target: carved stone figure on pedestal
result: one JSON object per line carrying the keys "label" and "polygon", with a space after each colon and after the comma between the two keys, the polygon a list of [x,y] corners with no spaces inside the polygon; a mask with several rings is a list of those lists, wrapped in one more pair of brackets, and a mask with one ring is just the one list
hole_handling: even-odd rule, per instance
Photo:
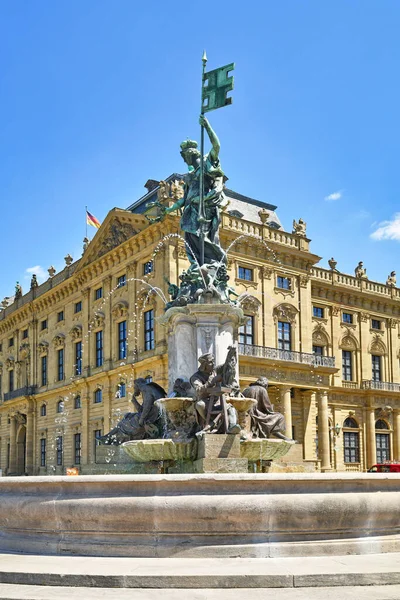
{"label": "carved stone figure on pedestal", "polygon": [[394,287],[396,286],[396,272],[394,271],[392,271],[389,275],[387,279],[386,284],[387,286]]}
{"label": "carved stone figure on pedestal", "polygon": [[22,297],[22,288],[18,281],[16,282],[15,291],[15,300],[17,300]]}
{"label": "carved stone figure on pedestal", "polygon": [[31,279],[30,288],[31,289],[37,288],[38,286],[37,275],[35,274],[33,274]]}
{"label": "carved stone figure on pedestal", "polygon": [[307,225],[305,221],[301,218],[299,218],[299,221],[293,220],[293,228],[292,233],[298,236],[302,237],[306,237],[306,227]]}
{"label": "carved stone figure on pedestal", "polygon": [[289,441],[293,440],[284,435],[285,427],[285,422],[284,417],[280,412],[275,412],[269,399],[268,390],[268,380],[265,376],[260,378],[242,391],[245,397],[254,399],[258,402],[254,408],[250,410],[251,430],[252,436],[256,438],[267,438],[274,437]]}
{"label": "carved stone figure on pedestal", "polygon": [[[236,364],[233,359],[233,352],[228,352],[227,360],[224,365],[215,368],[215,361],[214,357],[211,353],[207,353],[199,357],[200,369],[190,378],[190,382],[195,391],[195,407],[201,418],[203,428],[200,433],[215,433],[219,431],[222,425],[222,421],[212,420],[206,425],[208,411],[210,403],[213,403],[214,408],[223,410],[222,401],[223,394],[231,394],[238,393],[239,390],[234,378],[234,374],[231,370],[236,368]],[[240,433],[241,429],[238,423],[237,412],[233,406],[228,403],[226,405],[228,421],[228,429],[227,433],[235,434]]]}
{"label": "carved stone figure on pedestal", "polygon": [[[155,403],[156,400],[166,397],[166,391],[160,386],[153,382],[148,383],[144,378],[139,378],[134,381],[134,391],[132,399],[136,412],[130,412],[125,414],[123,419],[107,434],[100,437],[101,443],[109,445],[119,445],[126,441],[156,438],[161,437],[160,432],[160,410]],[[142,395],[142,405],[137,400],[137,396]]]}
{"label": "carved stone figure on pedestal", "polygon": [[367,275],[366,274],[366,268],[364,268],[363,263],[364,262],[360,261],[355,269],[355,277],[362,279],[368,279]]}

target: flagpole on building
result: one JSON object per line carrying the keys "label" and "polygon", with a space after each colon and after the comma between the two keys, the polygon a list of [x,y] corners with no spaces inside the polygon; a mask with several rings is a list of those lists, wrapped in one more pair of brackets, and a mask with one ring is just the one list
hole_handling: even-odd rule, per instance
{"label": "flagpole on building", "polygon": [[86,232],[85,237],[88,238],[88,231],[87,214],[87,206],[85,206],[85,218],[86,228]]}
{"label": "flagpole on building", "polygon": [[[199,209],[199,215],[200,251],[200,266],[203,266],[204,262],[204,245],[205,231],[204,233],[206,219],[204,203],[204,128],[201,124],[200,157],[200,186]],[[207,60],[206,52],[204,50],[202,60],[203,65],[202,74],[202,81],[201,104],[201,115],[204,116],[204,106],[203,93],[205,78],[205,72]]]}

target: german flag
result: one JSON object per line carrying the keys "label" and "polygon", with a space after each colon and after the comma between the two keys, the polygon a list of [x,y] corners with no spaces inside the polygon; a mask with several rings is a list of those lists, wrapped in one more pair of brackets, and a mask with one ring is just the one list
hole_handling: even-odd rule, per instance
{"label": "german flag", "polygon": [[86,220],[87,224],[92,226],[98,229],[100,228],[101,224],[95,216],[93,216],[86,208]]}

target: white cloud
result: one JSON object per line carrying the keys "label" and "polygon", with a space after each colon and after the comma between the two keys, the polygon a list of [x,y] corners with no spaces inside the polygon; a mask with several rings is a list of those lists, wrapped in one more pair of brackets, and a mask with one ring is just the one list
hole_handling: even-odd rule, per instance
{"label": "white cloud", "polygon": [[400,241],[400,213],[396,213],[391,220],[385,221],[378,224],[378,228],[370,235],[371,238],[378,241],[383,240],[389,239],[396,240]]}
{"label": "white cloud", "polygon": [[37,265],[26,269],[27,276],[26,274],[25,278],[27,278],[33,274],[36,274],[39,282],[43,282],[44,280],[48,278],[48,274],[46,270],[42,267],[39,265]]}
{"label": "white cloud", "polygon": [[338,191],[329,195],[324,198],[325,201],[334,201],[339,200],[342,196],[342,191]]}

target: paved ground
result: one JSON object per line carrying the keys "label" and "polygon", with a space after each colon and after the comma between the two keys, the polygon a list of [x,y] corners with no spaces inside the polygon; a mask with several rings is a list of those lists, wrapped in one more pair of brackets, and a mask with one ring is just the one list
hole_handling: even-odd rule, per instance
{"label": "paved ground", "polygon": [[185,589],[153,590],[94,588],[77,588],[32,586],[0,584],[0,600],[120,600],[242,600],[246,598],[253,600],[400,600],[400,585],[361,587],[349,587],[285,589],[248,588],[219,590],[213,589],[193,589],[189,591]]}
{"label": "paved ground", "polygon": [[249,559],[173,559],[76,557],[10,554],[0,554],[0,584],[7,584],[102,588],[133,588],[162,589],[165,596],[165,589],[179,588],[195,590],[213,588],[235,589],[242,588],[297,588],[341,586],[400,586],[400,552],[375,555],[290,558]]}

